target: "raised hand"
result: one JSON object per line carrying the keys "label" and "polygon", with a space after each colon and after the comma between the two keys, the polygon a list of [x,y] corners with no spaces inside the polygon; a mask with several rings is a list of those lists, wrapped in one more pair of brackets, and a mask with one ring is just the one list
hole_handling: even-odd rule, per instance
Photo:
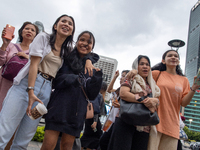
{"label": "raised hand", "polygon": [[[2,36],[5,36],[6,34],[6,28],[4,28],[2,32],[2,35],[1,35],[3,43],[1,47],[2,48],[0,49],[5,51],[11,40],[7,39]],[[13,40],[14,36],[14,34],[12,37]]]}

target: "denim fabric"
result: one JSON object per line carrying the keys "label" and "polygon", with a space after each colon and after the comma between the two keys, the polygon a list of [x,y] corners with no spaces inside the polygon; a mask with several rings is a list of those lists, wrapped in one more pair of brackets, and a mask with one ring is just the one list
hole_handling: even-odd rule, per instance
{"label": "denim fabric", "polygon": [[[27,116],[26,111],[28,104],[28,94],[26,91],[26,89],[28,85],[28,75],[23,79],[22,79],[19,85],[13,85],[9,90],[4,100],[3,107],[0,113],[0,150],[3,150],[9,141],[16,129],[17,129],[13,143],[11,147],[11,150],[13,150],[26,149],[28,145],[35,133],[37,128],[37,126],[41,118],[41,117],[35,120],[32,120]],[[51,81],[49,81],[45,79],[39,75],[38,74],[35,83],[35,88],[34,92],[37,97],[43,102],[46,107],[48,104],[51,92]],[[32,108],[36,106],[38,102],[35,102],[32,107]]]}

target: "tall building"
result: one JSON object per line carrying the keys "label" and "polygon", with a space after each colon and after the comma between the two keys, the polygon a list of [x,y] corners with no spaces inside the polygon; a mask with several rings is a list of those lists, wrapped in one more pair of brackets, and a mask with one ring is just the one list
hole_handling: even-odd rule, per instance
{"label": "tall building", "polygon": [[[189,26],[188,37],[187,50],[186,59],[185,72],[187,77],[189,81],[191,86],[192,86],[194,77],[197,73],[197,71],[200,66],[200,5],[200,0],[198,0],[196,4],[192,7],[190,14]],[[191,130],[200,132],[200,94],[199,92],[195,92],[195,94],[190,103],[190,105],[186,106],[184,110],[184,115],[186,118],[185,124],[186,122],[186,124],[190,129]]]}
{"label": "tall building", "polygon": [[[103,73],[103,81],[107,83],[109,86],[109,84],[113,77],[116,71],[118,62],[117,61],[116,59],[111,58],[103,56],[100,56],[100,58],[98,62],[93,65],[96,67],[102,69]],[[109,99],[109,95],[107,93],[105,99],[107,100]]]}

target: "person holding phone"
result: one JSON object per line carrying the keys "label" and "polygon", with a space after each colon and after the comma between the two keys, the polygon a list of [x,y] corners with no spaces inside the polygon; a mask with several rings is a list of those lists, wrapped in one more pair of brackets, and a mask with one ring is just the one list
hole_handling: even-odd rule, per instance
{"label": "person holding phone", "polygon": [[[191,88],[188,79],[184,76],[180,67],[179,62],[180,57],[177,51],[171,49],[166,51],[162,56],[162,61],[156,65],[151,68],[153,77],[161,91],[161,94],[159,98],[160,102],[157,113],[160,119],[160,123],[156,126],[157,132],[156,136],[150,136],[149,139],[148,150],[176,150],[179,137],[179,115],[181,106],[186,107],[190,102],[196,90],[200,87],[197,83],[193,82],[192,86]],[[127,76],[128,80],[135,76],[135,70],[131,70]],[[195,81],[197,77],[195,75],[194,80]]]}
{"label": "person holding phone", "polygon": [[[30,22],[24,22],[18,32],[20,38],[19,43],[15,44],[12,43],[9,36],[9,39],[7,39],[7,35],[6,37],[8,31],[7,28],[4,28],[2,32],[2,39],[3,43],[0,48],[0,66],[2,66],[7,63],[10,59],[15,53],[19,56],[21,56],[27,59],[29,59],[28,52],[29,54],[29,46],[30,44],[38,33],[38,27]],[[0,76],[0,112],[2,108],[3,101],[7,93],[7,92],[12,85],[13,82]],[[14,38],[14,35],[11,35],[11,39]],[[3,68],[0,69],[1,74],[2,74],[2,70]],[[20,52],[18,50],[19,48]]]}
{"label": "person holding phone", "polygon": [[[10,139],[17,128],[16,132],[11,149],[26,149],[29,143],[34,135],[41,117],[35,120],[31,120],[30,115],[31,117],[31,109],[35,107],[39,103],[43,103],[46,107],[49,101],[52,90],[52,82],[63,63],[63,59],[65,59],[71,52],[73,48],[73,38],[75,30],[75,23],[73,17],[64,14],[59,17],[55,22],[52,27],[52,34],[50,35],[44,32],[40,33],[33,41],[30,47],[30,52],[29,54],[30,58],[27,64],[25,65],[14,79],[13,86],[9,90],[4,100],[4,104],[0,113],[0,149],[4,149],[7,143]],[[91,74],[91,72],[94,67],[92,64],[90,59],[86,59],[85,69]]]}
{"label": "person holding phone", "polygon": [[36,36],[31,45],[29,54],[30,58],[27,64],[25,65],[14,79],[13,86],[9,90],[4,100],[4,104],[0,113],[0,149],[4,149],[7,143],[10,139],[17,128],[16,132],[11,149],[26,149],[29,143],[34,135],[41,117],[35,120],[31,120],[28,115],[31,115],[31,109],[35,107],[39,102],[47,106],[50,96],[52,90],[51,85],[52,81],[56,75],[57,72],[62,65],[62,60],[71,52],[73,44],[73,38],[75,30],[75,26],[74,19],[70,16],[66,15],[62,15],[57,19],[53,25],[52,30],[52,34],[50,35],[44,32],[41,33]]}
{"label": "person holding phone", "polygon": [[[180,57],[177,51],[173,50],[168,50],[163,54],[162,58],[162,62],[152,67],[153,72],[152,70],[153,77],[156,81],[157,79],[157,84],[161,90],[161,94],[159,98],[160,100],[160,105],[158,109],[158,115],[160,119],[160,123],[156,126],[157,130],[157,136],[150,136],[149,146],[150,150],[176,150],[179,137],[179,127],[180,129],[179,122],[179,118],[180,108],[181,106],[186,107],[190,102],[195,92],[200,86],[193,82],[192,86],[191,88],[188,79],[184,76],[180,67],[179,62]],[[196,78],[197,77],[194,77],[194,82]]]}

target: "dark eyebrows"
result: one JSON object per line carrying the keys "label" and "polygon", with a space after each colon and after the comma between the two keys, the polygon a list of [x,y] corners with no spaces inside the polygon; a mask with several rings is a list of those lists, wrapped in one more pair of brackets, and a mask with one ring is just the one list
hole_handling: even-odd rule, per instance
{"label": "dark eyebrows", "polygon": [[93,39],[91,35],[90,34],[90,38],[89,42],[92,43],[93,41]]}
{"label": "dark eyebrows", "polygon": [[92,43],[92,39],[91,39],[87,41],[90,43]]}
{"label": "dark eyebrows", "polygon": [[61,22],[64,21],[68,22],[73,25],[73,22],[72,21],[65,18],[62,18]]}
{"label": "dark eyebrows", "polygon": [[71,21],[67,21],[72,25],[73,25],[73,22]]}
{"label": "dark eyebrows", "polygon": [[140,62],[139,65],[141,65],[145,64],[149,66],[150,65],[149,62]]}
{"label": "dark eyebrows", "polygon": [[85,40],[85,38],[81,36],[78,40]]}
{"label": "dark eyebrows", "polygon": [[177,54],[169,54],[166,56],[174,56],[179,57],[179,55]]}

